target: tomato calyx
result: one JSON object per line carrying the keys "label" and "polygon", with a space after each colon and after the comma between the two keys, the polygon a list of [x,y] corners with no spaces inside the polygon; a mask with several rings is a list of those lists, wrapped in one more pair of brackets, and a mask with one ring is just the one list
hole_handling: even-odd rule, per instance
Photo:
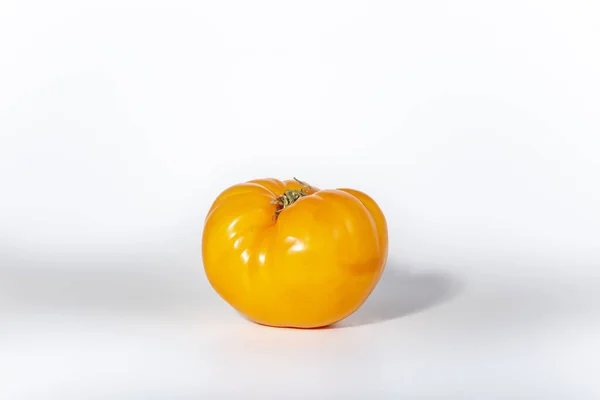
{"label": "tomato calyx", "polygon": [[276,219],[280,212],[291,205],[295,202],[302,197],[310,195],[311,190],[312,192],[312,187],[306,183],[301,181],[294,177],[293,179],[303,186],[298,190],[286,190],[282,195],[278,196],[269,203],[272,204],[277,204],[278,208],[275,213],[274,219]]}

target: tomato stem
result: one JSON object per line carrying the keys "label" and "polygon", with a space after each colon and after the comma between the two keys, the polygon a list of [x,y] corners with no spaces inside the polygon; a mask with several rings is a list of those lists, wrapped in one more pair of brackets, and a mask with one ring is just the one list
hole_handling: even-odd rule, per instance
{"label": "tomato stem", "polygon": [[300,198],[309,195],[312,190],[312,187],[304,182],[301,181],[294,177],[293,179],[303,186],[298,190],[287,190],[281,195],[272,200],[269,204],[276,204],[279,206],[275,214],[274,218],[278,218],[277,217],[282,210],[296,202]]}

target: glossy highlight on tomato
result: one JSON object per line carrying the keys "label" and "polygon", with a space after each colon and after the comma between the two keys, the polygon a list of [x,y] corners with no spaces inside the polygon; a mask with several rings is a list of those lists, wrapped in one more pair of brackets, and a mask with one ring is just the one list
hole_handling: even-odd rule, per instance
{"label": "glossy highlight on tomato", "polygon": [[246,318],[259,324],[277,327],[310,328],[324,327],[341,321],[360,308],[376,286],[385,267],[388,251],[388,236],[386,220],[382,211],[375,201],[365,193],[351,189],[334,189],[322,190],[298,180],[281,180],[268,178],[252,180],[226,188],[214,201],[205,220],[202,242],[202,258],[207,279],[219,296]]}

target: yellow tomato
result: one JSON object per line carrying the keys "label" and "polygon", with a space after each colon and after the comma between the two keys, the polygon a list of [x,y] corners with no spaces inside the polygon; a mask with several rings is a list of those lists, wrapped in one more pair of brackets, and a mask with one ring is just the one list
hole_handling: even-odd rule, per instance
{"label": "yellow tomato", "polygon": [[388,237],[386,220],[379,206],[367,194],[350,189],[322,190],[294,180],[258,179],[232,186],[222,192],[213,203],[206,218],[202,242],[202,255],[206,275],[212,287],[228,304],[251,321],[268,326],[306,328],[324,327],[340,321],[355,312],[366,300],[378,282],[385,266],[388,250]]}

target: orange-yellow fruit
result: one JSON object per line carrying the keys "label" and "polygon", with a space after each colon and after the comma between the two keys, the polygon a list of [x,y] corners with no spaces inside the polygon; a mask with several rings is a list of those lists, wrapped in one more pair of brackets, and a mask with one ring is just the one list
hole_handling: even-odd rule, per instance
{"label": "orange-yellow fruit", "polygon": [[259,324],[282,327],[313,328],[331,325],[351,315],[364,303],[378,282],[385,266],[388,250],[388,237],[386,219],[376,202],[366,194],[352,189],[321,190],[294,180],[258,179],[232,186],[222,192],[215,200],[206,218],[202,243],[202,255],[206,275],[211,285],[224,300],[245,317]]}

